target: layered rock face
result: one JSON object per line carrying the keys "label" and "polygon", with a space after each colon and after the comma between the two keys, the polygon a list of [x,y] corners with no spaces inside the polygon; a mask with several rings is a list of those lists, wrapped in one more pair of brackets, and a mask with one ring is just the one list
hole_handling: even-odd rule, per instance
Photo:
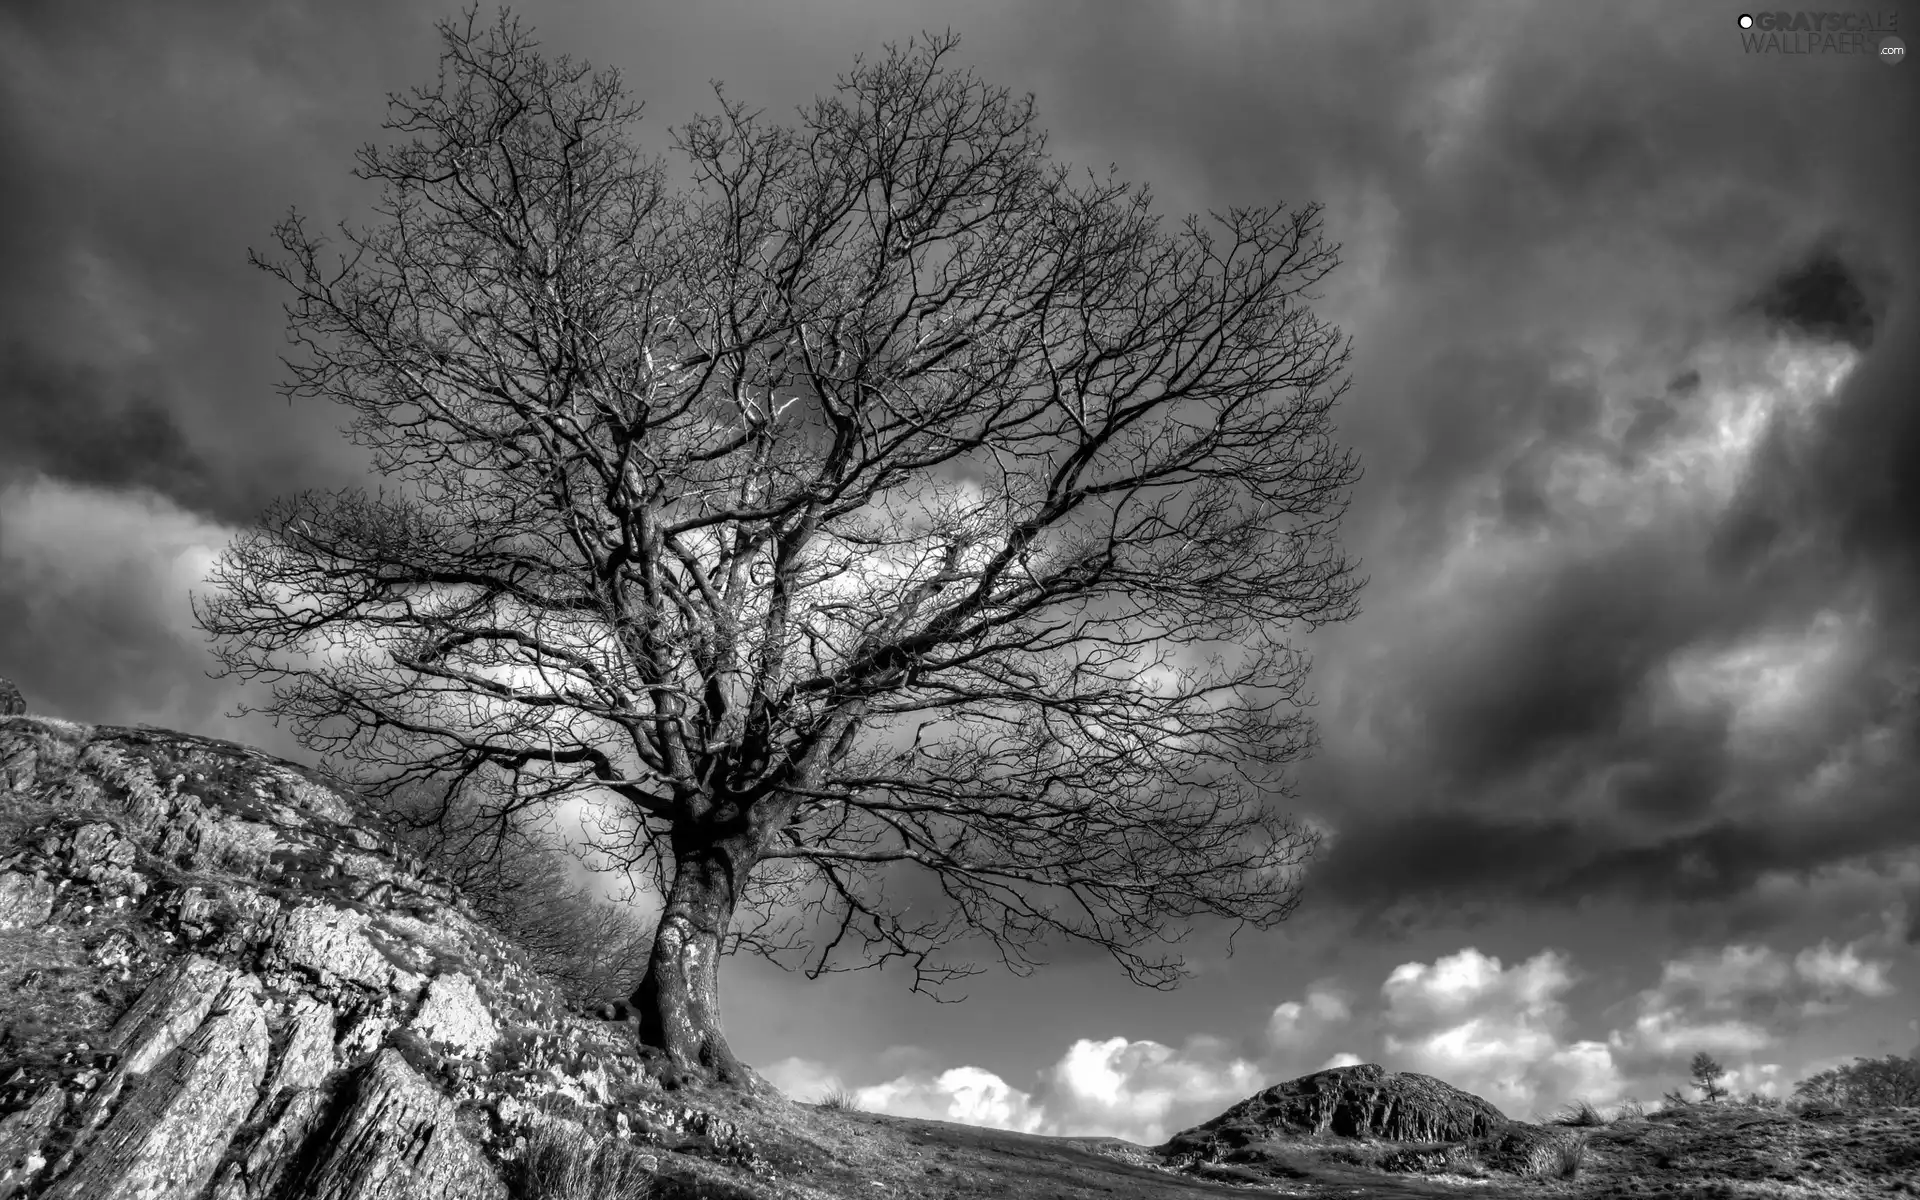
{"label": "layered rock face", "polygon": [[1424,1074],[1388,1072],[1378,1065],[1369,1064],[1315,1072],[1262,1091],[1203,1124],[1175,1135],[1161,1150],[1165,1154],[1211,1157],[1276,1137],[1326,1135],[1421,1143],[1461,1142],[1486,1139],[1509,1131],[1512,1123],[1489,1102]]}
{"label": "layered rock face", "polygon": [[160,730],[99,727],[0,713],[0,1200],[488,1200],[505,1197],[530,1132],[560,1124],[576,1136],[627,1143],[651,1165],[666,1152],[711,1194],[734,1194],[765,1167],[725,1120],[669,1101],[647,1074],[630,1025],[573,1012],[519,951],[477,921],[454,890],[387,839],[353,796],[303,768],[237,745]]}

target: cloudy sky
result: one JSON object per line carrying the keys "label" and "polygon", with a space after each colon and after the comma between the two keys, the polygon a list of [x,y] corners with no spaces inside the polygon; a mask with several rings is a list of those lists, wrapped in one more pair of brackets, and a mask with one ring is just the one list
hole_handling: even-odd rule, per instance
{"label": "cloudy sky", "polygon": [[[1226,955],[1215,929],[1187,943],[1196,977],[1170,994],[1128,987],[1109,960],[1067,951],[1030,979],[981,976],[963,1004],[931,1005],[890,971],[810,982],[737,958],[723,981],[729,1034],[741,1054],[802,1097],[845,1084],[871,1109],[1155,1141],[1266,1085],[1339,1061],[1435,1073],[1523,1118],[1573,1099],[1658,1098],[1703,1048],[1763,1092],[1855,1055],[1908,1053],[1920,1035],[1920,342],[1917,338],[1920,68],[1849,55],[1747,55],[1729,4],[988,3],[555,1],[519,7],[550,49],[620,68],[647,109],[643,141],[713,105],[707,81],[778,113],[828,87],[856,52],[950,25],[985,78],[1035,95],[1057,156],[1152,183],[1164,212],[1318,199],[1346,260],[1318,308],[1355,338],[1354,378],[1340,426],[1367,468],[1344,535],[1371,578],[1361,618],[1312,640],[1323,750],[1300,771],[1300,811],[1331,832],[1294,918]],[[252,694],[219,680],[187,604],[222,545],[279,493],[368,480],[340,413],[281,401],[282,296],[245,258],[292,205],[323,222],[360,215],[371,196],[348,174],[354,147],[382,136],[383,95],[433,77],[435,4],[22,0],[0,10],[0,664],[45,714],[210,732],[311,761],[282,729],[223,715]],[[1912,41],[1920,9],[1891,12]]]}

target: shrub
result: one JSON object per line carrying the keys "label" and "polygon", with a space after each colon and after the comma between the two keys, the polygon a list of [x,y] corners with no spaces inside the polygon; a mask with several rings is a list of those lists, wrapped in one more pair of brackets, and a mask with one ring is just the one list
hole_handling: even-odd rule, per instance
{"label": "shrub", "polygon": [[837,1087],[827,1090],[818,1103],[819,1108],[842,1112],[860,1111],[856,1095],[851,1089]]}
{"label": "shrub", "polygon": [[1647,1114],[1645,1107],[1637,1098],[1629,1097],[1620,1103],[1615,1120],[1644,1120]]}
{"label": "shrub", "polygon": [[1882,1059],[1855,1058],[1854,1063],[1821,1072],[1796,1084],[1795,1097],[1803,1106],[1828,1105],[1843,1108],[1870,1108],[1920,1105],[1920,1060],[1889,1055]]}

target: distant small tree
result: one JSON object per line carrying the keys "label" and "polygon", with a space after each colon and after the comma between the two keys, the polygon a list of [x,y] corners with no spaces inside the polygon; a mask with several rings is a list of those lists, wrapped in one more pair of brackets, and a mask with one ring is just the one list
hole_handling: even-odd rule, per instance
{"label": "distant small tree", "polygon": [[1703,1051],[1696,1054],[1691,1061],[1689,1069],[1692,1085],[1701,1091],[1704,1101],[1712,1103],[1727,1095],[1727,1090],[1719,1085],[1719,1081],[1725,1074],[1725,1069],[1707,1053]]}
{"label": "distant small tree", "polygon": [[[362,150],[358,175],[383,187],[374,228],[342,227],[342,255],[292,215],[275,230],[284,257],[254,259],[289,287],[289,395],[353,408],[351,435],[398,491],[302,494],[275,505],[222,556],[198,615],[227,674],[273,680],[271,710],[309,749],[358,761],[363,788],[498,769],[517,798],[607,804],[598,846],[659,890],[664,909],[633,994],[642,1043],[665,1052],[671,1079],[751,1084],[719,1026],[719,956],[746,947],[814,973],[900,960],[927,991],[978,970],[943,953],[962,934],[986,937],[1000,962],[1024,974],[1044,940],[1074,938],[1108,952],[1134,982],[1168,988],[1185,974],[1169,945],[1201,916],[1265,930],[1291,914],[1317,833],[1282,813],[1290,764],[1313,749],[1305,657],[1292,635],[1354,615],[1360,583],[1335,534],[1359,465],[1334,434],[1349,344],[1309,303],[1338,260],[1314,206],[1238,208],[1164,227],[1143,187],[1072,171],[1049,156],[1031,104],[947,62],[957,39],[941,34],[857,65],[786,127],[733,102],[673,132],[685,189],[627,137],[637,111],[616,74],[546,55],[509,14],[446,22],[439,83],[390,98],[399,144]],[[814,937],[787,921],[822,918]]]}

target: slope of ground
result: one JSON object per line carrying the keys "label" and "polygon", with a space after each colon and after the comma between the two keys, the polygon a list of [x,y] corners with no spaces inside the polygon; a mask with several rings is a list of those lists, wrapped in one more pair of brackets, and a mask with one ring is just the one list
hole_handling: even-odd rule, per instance
{"label": "slope of ground", "polygon": [[1201,1128],[1212,1134],[1151,1149],[1111,1139],[1050,1138],[795,1104],[769,1087],[749,1096],[662,1090],[630,1024],[575,1011],[511,943],[476,919],[459,895],[385,838],[354,797],[309,771],[242,746],[154,729],[113,729],[0,712],[0,1200],[587,1200],[886,1197],[1151,1200],[1252,1194],[1369,1197],[1508,1196],[1827,1197],[1900,1194],[1920,1171],[1920,1109],[1839,1115],[1709,1107],[1580,1131],[1491,1121],[1491,1107],[1438,1081],[1359,1068],[1270,1088]]}
{"label": "slope of ground", "polygon": [[1049,1138],[947,1123],[796,1106],[787,1121],[830,1155],[799,1176],[831,1195],[971,1200],[1005,1196],[1017,1200],[1178,1200],[1206,1196],[1364,1197],[1373,1200],[1449,1197],[1591,1199],[1632,1196],[1694,1200],[1833,1200],[1837,1198],[1920,1195],[1920,1109],[1805,1114],[1728,1105],[1703,1106],[1587,1129],[1521,1127],[1579,1148],[1565,1177],[1557,1159],[1542,1173],[1491,1168],[1469,1143],[1427,1145],[1320,1136],[1278,1138],[1231,1162],[1175,1164],[1148,1149],[1112,1139]]}

